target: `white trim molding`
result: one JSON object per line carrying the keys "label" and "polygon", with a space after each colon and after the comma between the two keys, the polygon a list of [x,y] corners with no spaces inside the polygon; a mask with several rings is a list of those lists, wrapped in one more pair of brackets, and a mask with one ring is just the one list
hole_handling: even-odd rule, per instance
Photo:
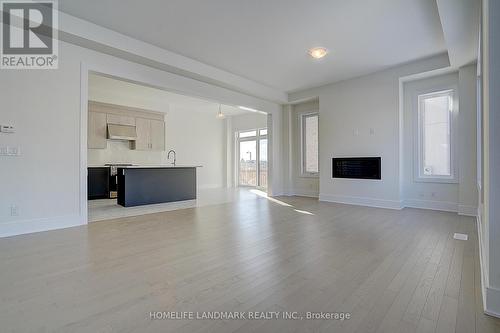
{"label": "white trim molding", "polygon": [[[412,96],[413,137],[414,153],[413,160],[414,182],[458,183],[458,175],[459,171],[458,164],[457,144],[458,116],[459,109],[458,96],[458,86],[455,84],[448,84],[423,90],[413,91]],[[448,114],[449,126],[449,141],[450,149],[449,153],[450,163],[450,176],[438,175],[426,175],[423,173],[425,168],[424,161],[424,141],[425,133],[423,121],[424,121],[423,113],[425,112],[423,101],[428,98],[439,97],[445,96],[449,97],[449,110]]]}
{"label": "white trim molding", "polygon": [[298,189],[294,189],[287,195],[290,196],[299,196],[304,197],[317,198],[319,197],[319,193],[317,191]]}
{"label": "white trim molding", "polygon": [[[306,133],[305,120],[308,118],[314,118],[314,117],[318,118],[318,128],[319,126],[319,110],[314,110],[312,111],[304,111],[298,113],[298,120],[300,140],[299,150],[300,152],[300,165],[299,167],[300,173],[299,177],[308,178],[319,178],[319,148],[318,151],[318,172],[310,172],[306,170],[306,163],[307,165],[306,156],[306,151],[307,147],[306,140]],[[318,135],[318,146],[319,144],[319,132]]]}
{"label": "white trim molding", "polygon": [[382,208],[399,210],[403,208],[401,201],[395,200],[380,199],[367,197],[348,196],[340,195],[335,195],[320,193],[319,197],[319,201],[333,202],[336,203],[355,205]]}
{"label": "white trim molding", "polygon": [[475,217],[477,216],[477,212],[478,208],[477,206],[469,205],[458,204],[458,213],[459,215]]}
{"label": "white trim molding", "polygon": [[484,306],[484,313],[488,315],[500,318],[500,289],[490,287],[486,287],[484,293],[483,291],[484,302],[483,300]]}
{"label": "white trim molding", "polygon": [[476,222],[477,226],[480,266],[481,288],[483,304],[483,310],[485,314],[496,317],[500,318],[500,290],[489,286],[489,272],[487,264],[488,260],[487,255],[484,250],[483,226],[482,224],[480,211],[478,210]]}
{"label": "white trim molding", "polygon": [[407,199],[403,201],[403,207],[414,208],[433,210],[452,212],[458,212],[458,204],[453,202],[427,200],[411,199]]}
{"label": "white trim molding", "polygon": [[[422,209],[444,211],[457,213],[460,215],[476,217],[477,215],[477,207],[470,205],[461,205],[457,203],[440,201],[422,200],[413,199],[400,201],[396,200],[379,199],[377,198],[337,195],[332,195],[323,193],[318,196],[320,201],[330,202],[354,205],[392,209],[415,208]],[[300,191],[294,191],[289,195],[309,196],[300,194]]]}
{"label": "white trim molding", "polygon": [[206,184],[202,185],[199,185],[198,188],[200,190],[210,189],[225,188],[226,186],[222,184]]}
{"label": "white trim molding", "polygon": [[84,225],[88,222],[79,215],[71,215],[67,216],[63,216],[57,217],[22,220],[0,223],[0,238],[32,233],[61,229]]}

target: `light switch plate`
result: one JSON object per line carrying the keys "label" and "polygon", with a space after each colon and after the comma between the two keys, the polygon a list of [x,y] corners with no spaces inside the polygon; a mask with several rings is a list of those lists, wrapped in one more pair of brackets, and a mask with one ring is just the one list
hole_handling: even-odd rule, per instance
{"label": "light switch plate", "polygon": [[10,125],[0,125],[0,132],[5,133],[15,133],[15,129],[14,126]]}
{"label": "light switch plate", "polygon": [[0,156],[19,156],[21,155],[21,151],[20,147],[10,146],[4,146],[0,147]]}

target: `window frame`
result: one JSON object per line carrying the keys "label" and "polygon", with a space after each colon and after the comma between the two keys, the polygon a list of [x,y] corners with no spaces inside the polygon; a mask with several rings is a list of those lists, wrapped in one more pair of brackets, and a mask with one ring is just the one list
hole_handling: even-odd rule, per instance
{"label": "window frame", "polygon": [[[414,147],[414,182],[445,183],[453,184],[458,183],[458,165],[456,149],[457,149],[458,111],[458,98],[457,94],[458,88],[454,85],[452,86],[442,87],[439,89],[434,89],[426,91],[417,92],[414,100],[415,110]],[[442,96],[445,95],[450,95],[451,106],[449,114],[450,130],[450,176],[442,175],[423,175],[424,162],[423,160],[424,152],[424,139],[423,110],[422,105],[424,98]]]}
{"label": "window frame", "polygon": [[[320,169],[319,162],[319,111],[307,111],[299,113],[299,120],[300,142],[300,177],[307,178],[319,178],[319,173]],[[310,172],[306,171],[306,162],[305,158],[306,154],[306,150],[305,119],[309,117],[318,117],[318,172]]]}
{"label": "window frame", "polygon": [[[262,189],[266,189],[270,186],[268,182],[267,187],[263,187],[260,183],[260,175],[261,171],[260,164],[260,140],[267,140],[269,146],[268,132],[265,134],[260,134],[261,130],[268,130],[268,127],[259,127],[254,129],[238,130],[235,131],[235,173],[236,187],[242,187]],[[251,185],[242,185],[240,181],[240,165],[239,161],[240,153],[240,142],[247,141],[253,141],[256,140],[256,184],[255,186]],[[240,133],[252,132],[255,131],[257,135],[240,137]],[[267,157],[268,161],[268,174],[269,172],[269,153]]]}

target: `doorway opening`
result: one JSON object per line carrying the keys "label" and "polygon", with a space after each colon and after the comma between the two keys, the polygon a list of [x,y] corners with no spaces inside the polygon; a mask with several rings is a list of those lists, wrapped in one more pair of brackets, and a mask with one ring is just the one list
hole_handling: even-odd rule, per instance
{"label": "doorway opening", "polygon": [[251,130],[239,131],[237,134],[237,149],[236,156],[238,156],[238,185],[240,186],[255,187],[265,189],[268,187],[268,133],[267,128],[258,128]]}

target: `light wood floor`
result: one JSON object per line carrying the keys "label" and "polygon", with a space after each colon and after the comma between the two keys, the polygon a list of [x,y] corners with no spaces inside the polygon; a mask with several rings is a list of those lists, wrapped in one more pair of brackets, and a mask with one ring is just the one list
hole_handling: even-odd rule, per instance
{"label": "light wood floor", "polygon": [[[500,332],[499,320],[482,314],[477,238],[474,219],[449,213],[410,209],[398,211],[317,202],[310,198],[277,198],[290,206],[262,198],[93,223],[88,226],[0,239],[0,332],[314,332]],[[150,311],[317,311],[350,313],[352,318],[345,321],[323,320],[150,320]],[[469,233],[469,241],[459,241],[452,238],[454,232]]]}

